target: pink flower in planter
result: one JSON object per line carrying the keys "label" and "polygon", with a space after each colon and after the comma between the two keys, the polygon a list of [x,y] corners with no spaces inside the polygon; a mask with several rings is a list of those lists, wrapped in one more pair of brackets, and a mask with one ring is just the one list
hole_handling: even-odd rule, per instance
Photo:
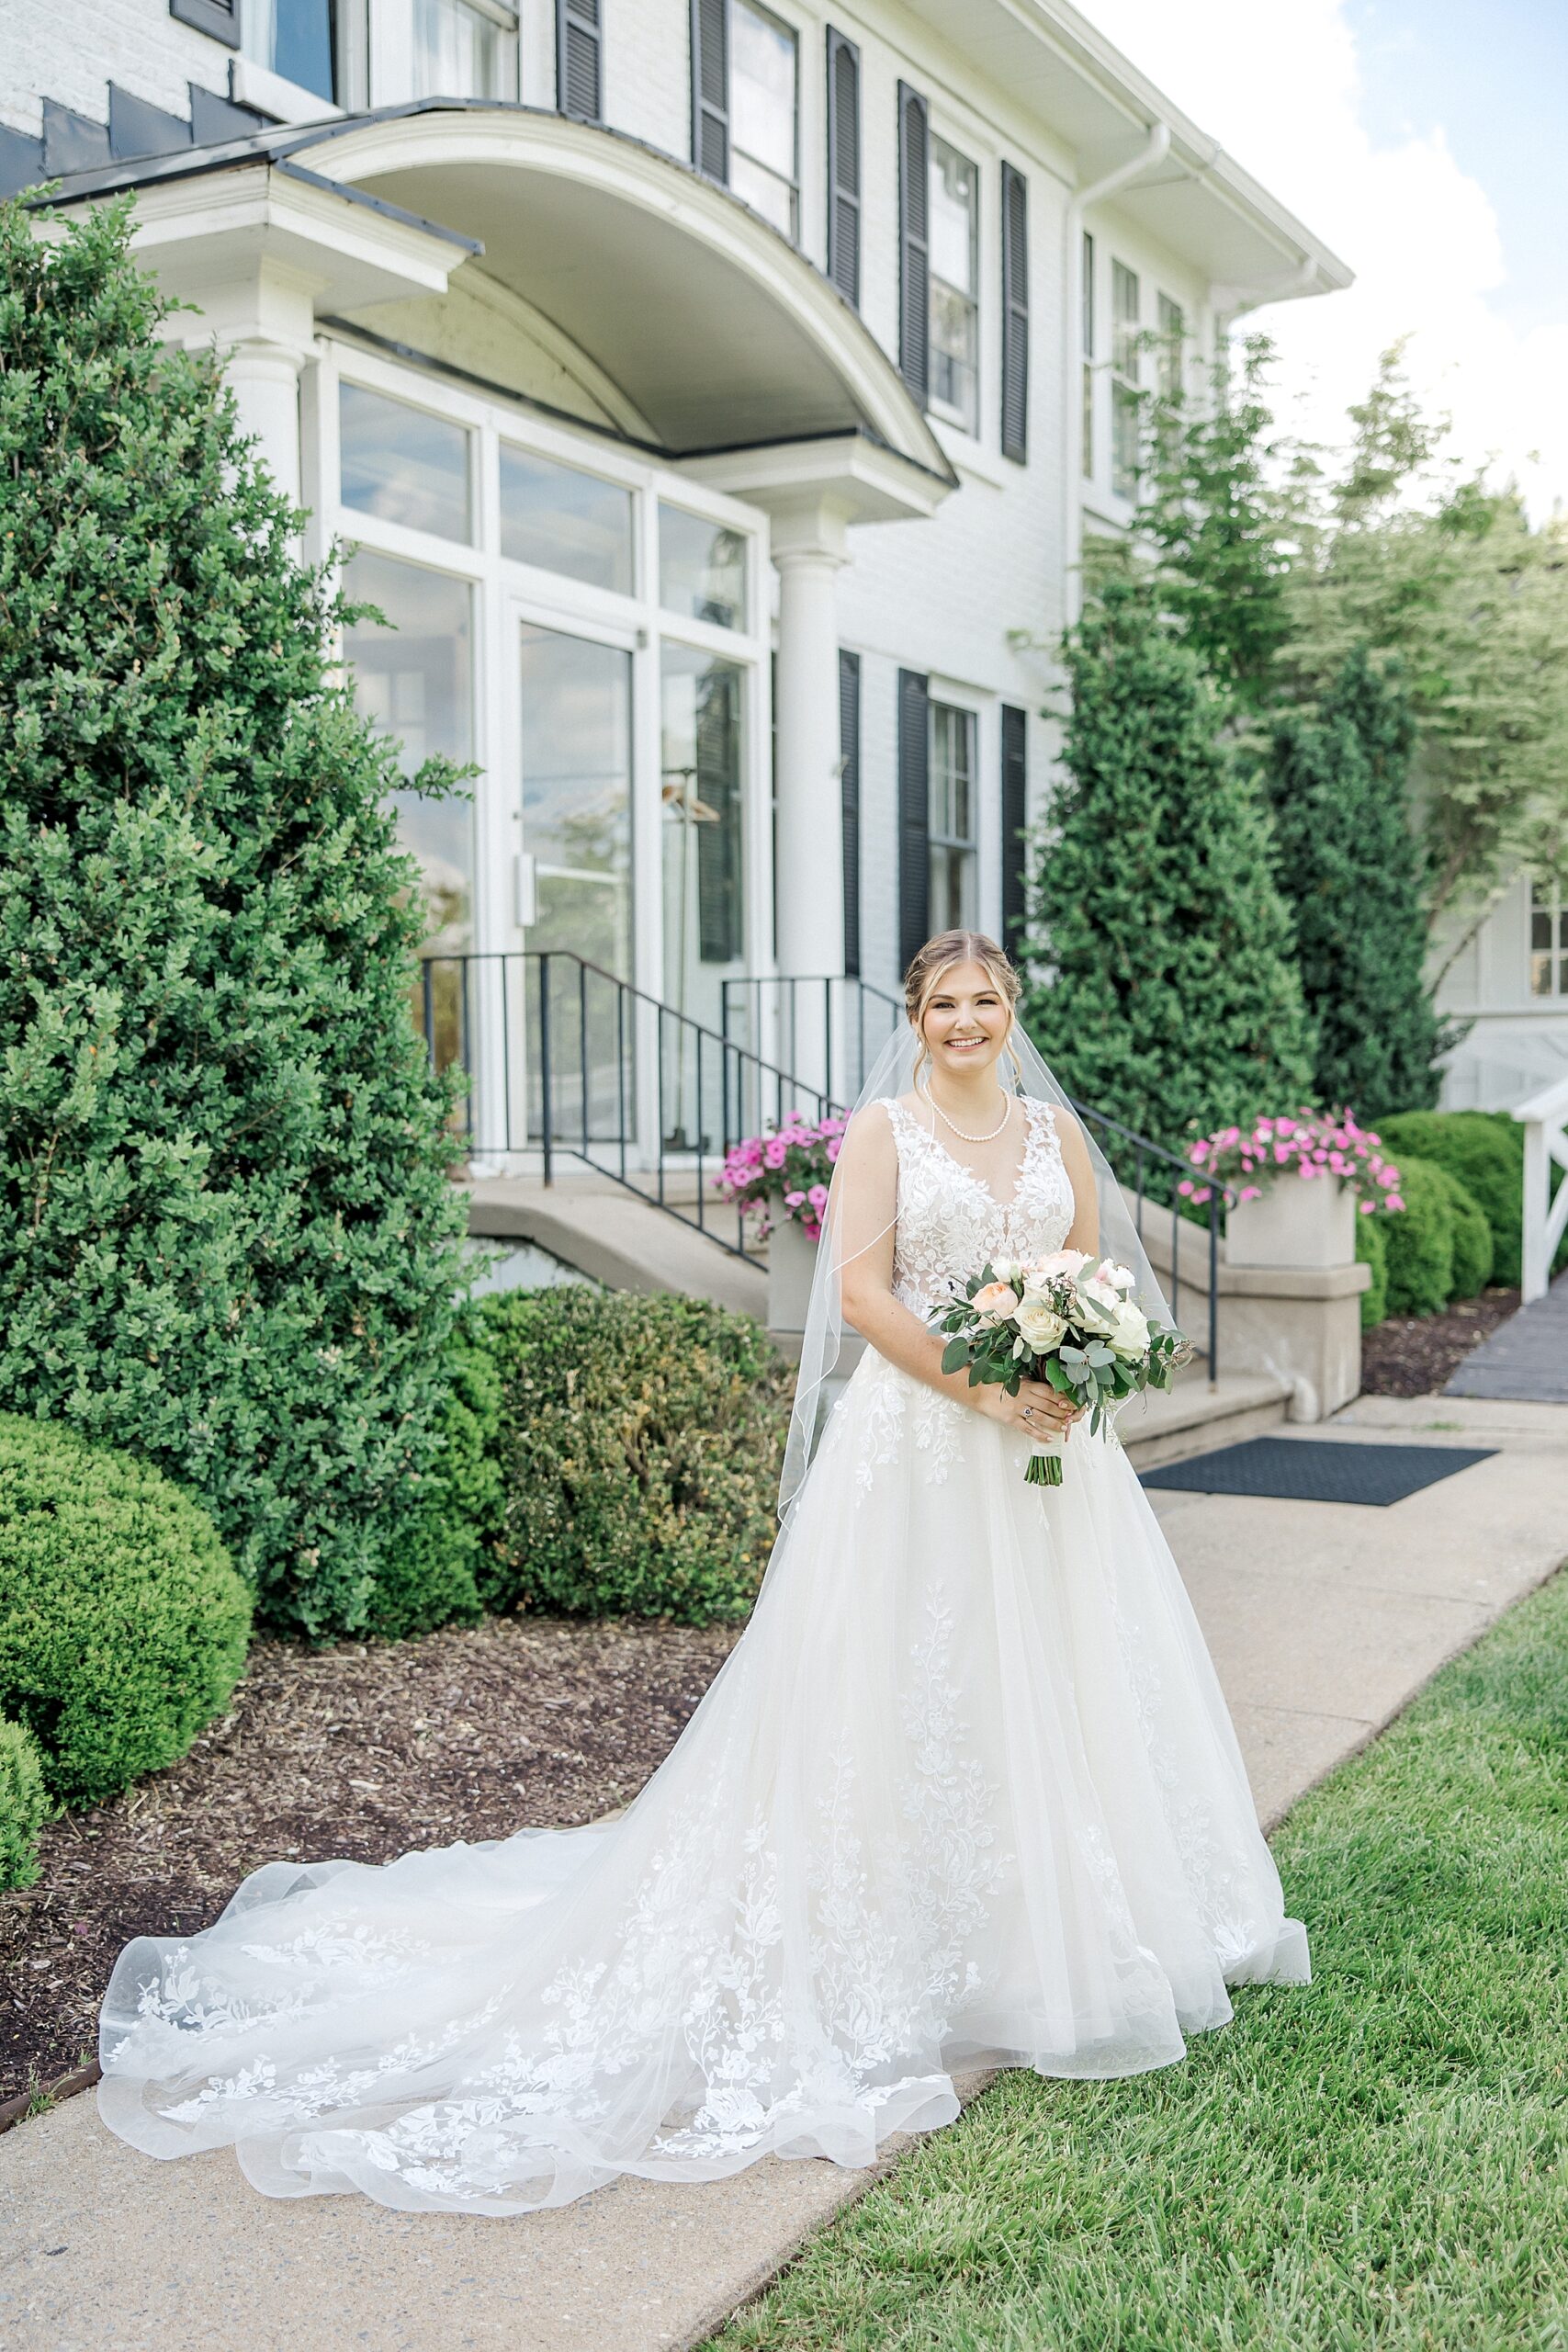
{"label": "pink flower in planter", "polygon": [[1191,1179],[1184,1179],[1179,1181],[1177,1187],[1179,1193],[1187,1196],[1192,1196],[1195,1189]]}
{"label": "pink flower in planter", "polygon": [[791,1208],[797,1208],[806,1202],[807,1196],[805,1193],[797,1191],[786,1192],[784,1196],[784,1204]]}
{"label": "pink flower in planter", "polygon": [[1405,1205],[1404,1199],[1396,1193],[1391,1193],[1388,1196],[1386,1205],[1392,1211],[1403,1211]]}
{"label": "pink flower in planter", "polygon": [[763,1157],[766,1166],[771,1170],[777,1170],[784,1164],[787,1148],[784,1141],[776,1137],[768,1139],[764,1147]]}
{"label": "pink flower in planter", "polygon": [[1244,1202],[1262,1197],[1261,1188],[1255,1186],[1244,1186],[1239,1193],[1239,1201]]}
{"label": "pink flower in planter", "polygon": [[810,1186],[806,1197],[813,1208],[819,1212],[825,1207],[829,1195],[827,1187],[819,1183]]}
{"label": "pink flower in planter", "polygon": [[1370,1201],[1362,1201],[1358,1204],[1359,1213],[1363,1216],[1371,1216],[1376,1214],[1377,1205],[1375,1202]]}
{"label": "pink flower in planter", "polygon": [[841,1149],[841,1138],[837,1136],[832,1136],[827,1140],[826,1147],[827,1155],[830,1162],[836,1162]]}

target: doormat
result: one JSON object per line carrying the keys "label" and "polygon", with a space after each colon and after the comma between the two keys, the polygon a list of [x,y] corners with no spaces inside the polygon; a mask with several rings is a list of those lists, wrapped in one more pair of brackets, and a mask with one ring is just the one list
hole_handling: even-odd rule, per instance
{"label": "doormat", "polygon": [[1364,1443],[1259,1437],[1141,1474],[1145,1487],[1383,1507],[1487,1458],[1499,1450],[1395,1443]]}

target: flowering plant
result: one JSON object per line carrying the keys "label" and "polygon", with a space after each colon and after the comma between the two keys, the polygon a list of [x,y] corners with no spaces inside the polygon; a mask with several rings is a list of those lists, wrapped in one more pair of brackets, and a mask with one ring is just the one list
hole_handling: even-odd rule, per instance
{"label": "flowering plant", "polygon": [[1359,1127],[1348,1110],[1321,1113],[1304,1107],[1294,1115],[1258,1119],[1250,1130],[1233,1125],[1190,1142],[1185,1155],[1202,1179],[1183,1178],[1176,1190],[1197,1206],[1208,1202],[1213,1190],[1224,1185],[1243,1202],[1261,1197],[1263,1182],[1271,1182],[1290,1168],[1302,1179],[1338,1178],[1358,1194],[1359,1215],[1403,1210],[1398,1167],[1382,1156],[1378,1134]]}
{"label": "flowering plant", "polygon": [[[946,1374],[968,1368],[970,1385],[995,1382],[1015,1396],[1022,1379],[1040,1380],[1090,1411],[1090,1433],[1113,1426],[1114,1413],[1129,1396],[1147,1387],[1168,1388],[1176,1370],[1191,1357],[1190,1345],[1173,1327],[1151,1324],[1130,1295],[1134,1278],[1127,1267],[1073,1250],[1061,1250],[1032,1263],[995,1258],[968,1281],[935,1327],[951,1336],[941,1361]],[[1063,1482],[1060,1452],[1035,1449],[1025,1470],[1026,1483],[1058,1486]]]}
{"label": "flowering plant", "polygon": [[739,1141],[731,1147],[713,1183],[722,1195],[758,1218],[758,1238],[767,1238],[780,1205],[786,1216],[799,1222],[811,1240],[819,1238],[833,1166],[839,1155],[847,1120],[833,1114],[813,1124],[793,1110],[776,1129]]}

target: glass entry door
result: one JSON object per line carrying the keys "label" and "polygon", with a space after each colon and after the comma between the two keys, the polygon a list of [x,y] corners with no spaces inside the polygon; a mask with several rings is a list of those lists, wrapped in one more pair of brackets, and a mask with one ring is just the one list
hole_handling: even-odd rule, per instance
{"label": "glass entry door", "polygon": [[[530,1125],[541,1130],[545,1065],[549,1068],[551,1125],[558,1136],[630,1143],[635,1128],[631,1023],[614,981],[632,978],[632,654],[623,647],[525,622],[520,627],[520,782],[523,850],[532,865],[533,902],[524,938],[529,950],[570,950],[597,971],[567,960],[530,968],[528,1012]],[[547,999],[537,976],[548,968]]]}

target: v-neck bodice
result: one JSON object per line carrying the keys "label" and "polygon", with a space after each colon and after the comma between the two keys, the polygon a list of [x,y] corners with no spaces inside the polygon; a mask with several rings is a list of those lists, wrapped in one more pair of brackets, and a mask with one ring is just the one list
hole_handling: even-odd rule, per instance
{"label": "v-neck bodice", "polygon": [[885,1102],[897,1148],[898,1176],[893,1285],[895,1295],[924,1318],[946,1305],[953,1288],[998,1254],[1030,1259],[1061,1248],[1073,1223],[1076,1204],[1071,1182],[1062,1157],[1053,1105],[1024,1097],[1026,1133],[1023,1155],[1010,1199],[1000,1201],[984,1178],[963,1163],[901,1102],[889,1097]]}

